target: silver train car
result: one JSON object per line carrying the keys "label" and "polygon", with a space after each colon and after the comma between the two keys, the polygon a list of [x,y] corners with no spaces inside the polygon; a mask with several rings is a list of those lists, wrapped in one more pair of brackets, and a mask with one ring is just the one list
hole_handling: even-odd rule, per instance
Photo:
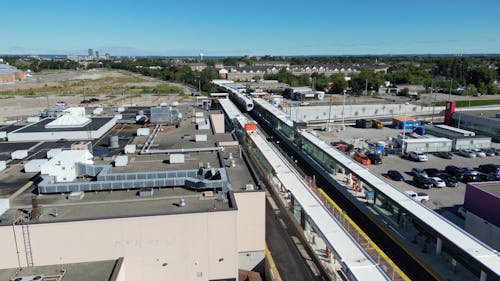
{"label": "silver train car", "polygon": [[254,104],[252,98],[247,96],[245,93],[241,92],[237,89],[233,88],[229,85],[227,85],[227,82],[221,82],[213,81],[214,84],[218,86],[221,90],[228,93],[231,100],[239,107],[241,111],[245,112],[249,112],[254,109]]}

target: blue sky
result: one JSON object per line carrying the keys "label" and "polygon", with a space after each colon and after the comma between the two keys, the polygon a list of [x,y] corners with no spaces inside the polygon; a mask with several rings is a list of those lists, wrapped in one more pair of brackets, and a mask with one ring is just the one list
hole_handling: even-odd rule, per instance
{"label": "blue sky", "polygon": [[207,55],[338,55],[375,54],[456,53],[500,53],[500,1],[426,0],[411,1],[403,0],[367,0],[349,1],[323,0],[307,1],[290,0],[216,1],[176,0],[162,1],[144,0],[140,1],[50,0],[25,0],[21,1],[2,1],[0,23],[3,27],[0,36],[0,54],[33,53],[83,54],[89,48],[117,55],[196,55],[201,51]]}

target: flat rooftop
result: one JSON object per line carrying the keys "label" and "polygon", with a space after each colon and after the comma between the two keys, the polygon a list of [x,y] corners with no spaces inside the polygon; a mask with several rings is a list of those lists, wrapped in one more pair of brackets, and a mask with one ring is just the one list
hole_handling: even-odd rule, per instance
{"label": "flat rooftop", "polygon": [[26,133],[45,132],[49,132],[82,131],[93,131],[97,130],[110,121],[114,117],[92,117],[90,123],[86,125],[81,127],[69,128],[45,128],[45,125],[55,120],[57,118],[46,118],[38,122],[24,127],[13,132],[16,133]]}
{"label": "flat rooftop", "polygon": [[103,261],[87,262],[78,263],[64,264],[40,266],[28,267],[22,268],[18,272],[19,268],[0,269],[0,280],[4,281],[8,281],[17,277],[42,275],[47,276],[60,276],[64,271],[64,277],[61,279],[55,279],[53,280],[68,281],[86,281],[90,280],[109,281],[114,281],[112,277],[116,267],[117,271],[120,266],[120,260],[107,260]]}
{"label": "flat rooftop", "polygon": [[[38,221],[47,222],[95,219],[173,214],[183,213],[232,210],[236,208],[231,192],[225,199],[219,193],[205,198],[202,192],[190,190],[183,187],[160,187],[154,188],[152,197],[142,197],[138,196],[139,189],[90,192],[86,192],[84,198],[79,201],[70,201],[67,194],[45,194],[36,196],[43,213]],[[197,130],[196,125],[190,122],[191,107],[182,107],[181,111],[186,118],[178,128],[170,126],[163,126],[152,146],[151,149],[161,149],[200,148],[215,147],[221,142],[229,142],[234,144],[224,146],[224,151],[214,152],[193,152],[185,153],[185,162],[178,164],[169,164],[169,153],[153,154],[139,154],[140,149],[147,138],[146,136],[133,137],[130,141],[138,146],[137,153],[128,155],[129,159],[128,165],[124,167],[112,167],[112,173],[122,173],[156,171],[168,171],[196,169],[209,163],[212,168],[225,168],[233,192],[244,192],[248,184],[256,185],[246,161],[242,157],[239,147],[229,132],[217,134],[213,134],[211,129],[207,130]],[[31,199],[36,190],[36,186],[27,189],[11,200],[11,208],[0,219],[0,224],[7,224],[16,218],[32,209]],[[10,186],[7,182],[13,174],[18,174],[22,167],[20,166],[10,173],[0,177],[0,185],[6,188]],[[7,196],[13,193],[22,182],[27,182],[27,177],[19,177],[6,192]],[[113,157],[94,157],[95,165],[102,165],[113,164]],[[194,137],[198,134],[207,135],[207,141],[196,142]],[[197,108],[198,112],[204,111],[204,117],[209,118],[209,113],[220,113],[220,111],[208,112]],[[185,201],[187,206],[179,207],[179,202],[182,197]],[[230,152],[234,161],[234,167],[230,164]],[[130,131],[120,128],[121,132]],[[17,176],[28,175],[23,173]],[[151,132],[153,127],[150,125]]]}
{"label": "flat rooftop", "polygon": [[[500,110],[476,110],[472,111],[461,111],[455,112],[455,114],[460,115],[456,113],[460,113],[464,115],[468,114],[473,115],[485,117],[490,118],[494,118],[500,121],[500,119],[498,118],[496,118],[496,114],[500,114]],[[458,118],[457,116],[456,118]]]}
{"label": "flat rooftop", "polygon": [[[144,197],[138,196],[139,190],[123,190],[92,192],[86,192],[84,198],[78,201],[72,201],[68,199],[68,194],[45,194],[37,196],[41,211],[40,222],[56,222],[82,220],[87,220],[160,215],[169,215],[173,214],[235,210],[234,198],[230,194],[227,200],[218,194],[208,197],[203,196],[203,193],[189,190],[182,187],[174,188],[154,188],[152,197]],[[0,225],[8,224],[20,216],[32,210],[32,204],[33,188],[27,190],[11,201],[11,208],[0,217]],[[185,206],[179,206],[179,202],[182,197],[185,201]]]}
{"label": "flat rooftop", "polygon": [[469,183],[469,185],[471,185],[483,190],[496,196],[500,198],[500,181],[495,181],[497,182],[487,182],[473,183]]}

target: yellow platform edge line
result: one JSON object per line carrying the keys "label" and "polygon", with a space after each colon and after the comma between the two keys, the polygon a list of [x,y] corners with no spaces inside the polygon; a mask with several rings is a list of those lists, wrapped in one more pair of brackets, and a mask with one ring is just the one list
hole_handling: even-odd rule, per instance
{"label": "yellow platform edge line", "polygon": [[265,256],[269,264],[269,267],[276,281],[277,280],[282,280],[280,275],[273,258],[267,246],[267,244],[265,244]]}
{"label": "yellow platform edge line", "polygon": [[344,211],[324,192],[324,190],[320,188],[318,188],[318,190],[321,194],[323,196],[327,199],[330,204],[341,213],[343,213],[346,219],[363,237],[363,238],[367,240],[370,244],[380,255],[404,280],[411,281],[411,280],[393,261],[377,246],[359,226],[346,214],[342,212]]}

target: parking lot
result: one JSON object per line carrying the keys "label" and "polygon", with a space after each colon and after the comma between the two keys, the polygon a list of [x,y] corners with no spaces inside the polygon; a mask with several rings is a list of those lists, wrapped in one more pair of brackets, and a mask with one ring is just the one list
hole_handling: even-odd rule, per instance
{"label": "parking lot", "polygon": [[420,168],[436,168],[442,171],[448,165],[454,165],[460,167],[470,167],[475,168],[483,164],[496,163],[500,163],[500,156],[494,156],[482,158],[467,158],[454,154],[453,159],[449,160],[437,157],[433,155],[428,155],[428,162],[417,162],[395,155],[383,157],[383,163],[379,165],[371,165],[369,169],[377,174],[384,176],[388,170],[398,170],[404,177],[405,181],[394,181],[388,178],[387,179],[391,184],[398,187],[402,190],[411,190],[428,193],[431,201],[439,208],[453,207],[463,204],[465,189],[465,184],[460,181],[458,187],[454,188],[448,187],[440,188],[422,189],[414,186],[412,181],[413,177],[410,173],[411,169],[415,167]]}
{"label": "parking lot", "polygon": [[[449,160],[437,157],[429,153],[427,162],[418,162],[396,155],[382,156],[383,163],[379,165],[372,165],[368,168],[378,175],[385,177],[388,170],[398,170],[404,177],[405,181],[396,181],[386,178],[389,183],[403,190],[412,190],[418,192],[424,192],[429,194],[433,207],[440,212],[450,211],[455,214],[458,207],[463,204],[465,192],[465,184],[460,182],[457,188],[446,187],[442,188],[422,189],[413,185],[413,175],[409,172],[415,167],[423,169],[428,168],[436,168],[442,171],[448,165],[453,165],[461,168],[466,167],[476,168],[480,165],[485,164],[500,164],[500,156],[491,156],[483,158],[467,158],[453,153],[453,159]],[[344,141],[362,147],[366,147],[360,139],[370,143],[381,141],[385,141],[389,138],[396,138],[402,131],[386,126],[382,129],[364,128],[356,128],[352,126],[347,126],[345,131],[336,131],[328,132],[316,131],[319,136],[328,143],[332,141]],[[492,147],[500,148],[500,143],[492,143]]]}

